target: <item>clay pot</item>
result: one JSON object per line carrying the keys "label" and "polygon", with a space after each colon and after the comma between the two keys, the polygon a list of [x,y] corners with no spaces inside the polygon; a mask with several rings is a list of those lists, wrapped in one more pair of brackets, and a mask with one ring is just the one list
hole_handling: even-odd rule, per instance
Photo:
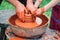
{"label": "clay pot", "polygon": [[35,28],[31,29],[24,28],[18,27],[15,23],[15,21],[18,17],[15,15],[14,15],[10,17],[8,21],[10,25],[12,31],[16,36],[28,38],[34,38],[38,37],[44,33],[45,32],[48,25],[48,18],[44,15],[42,15],[38,18],[41,18],[42,22],[42,23]]}

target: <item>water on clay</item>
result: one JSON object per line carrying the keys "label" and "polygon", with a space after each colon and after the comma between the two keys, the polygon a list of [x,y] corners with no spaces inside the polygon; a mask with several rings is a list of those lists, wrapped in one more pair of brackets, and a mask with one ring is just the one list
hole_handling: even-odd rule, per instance
{"label": "water on clay", "polygon": [[36,18],[37,25],[38,23],[40,25],[42,23],[42,19],[41,19],[37,17]]}

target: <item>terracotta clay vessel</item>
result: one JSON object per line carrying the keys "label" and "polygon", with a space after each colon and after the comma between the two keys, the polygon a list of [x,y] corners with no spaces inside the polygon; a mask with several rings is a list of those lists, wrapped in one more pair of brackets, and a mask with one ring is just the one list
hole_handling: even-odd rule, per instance
{"label": "terracotta clay vessel", "polygon": [[48,25],[48,18],[44,15],[42,15],[39,17],[42,21],[43,22],[36,27],[31,29],[27,28],[23,28],[16,25],[15,23],[16,19],[18,19],[17,15],[14,15],[10,17],[8,21],[10,25],[12,32],[16,35],[20,37],[27,37],[28,38],[33,37],[31,38],[35,37],[36,38],[39,34],[39,36],[43,34],[45,32]]}

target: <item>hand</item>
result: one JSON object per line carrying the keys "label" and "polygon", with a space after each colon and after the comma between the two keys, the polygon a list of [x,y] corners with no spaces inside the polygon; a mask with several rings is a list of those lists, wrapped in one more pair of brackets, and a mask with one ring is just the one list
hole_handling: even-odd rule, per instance
{"label": "hand", "polygon": [[38,8],[39,4],[43,1],[41,0],[36,0],[35,5],[34,3],[34,7]]}
{"label": "hand", "polygon": [[26,6],[28,10],[30,10],[32,14],[35,14],[34,11],[35,13],[36,9],[33,4],[33,0],[27,0],[27,6]]}
{"label": "hand", "polygon": [[27,12],[27,10],[23,4],[19,3],[16,8],[16,13],[18,17],[21,21],[24,21],[24,12]]}
{"label": "hand", "polygon": [[44,7],[40,8],[36,10],[36,15],[38,16],[43,15],[44,11]]}

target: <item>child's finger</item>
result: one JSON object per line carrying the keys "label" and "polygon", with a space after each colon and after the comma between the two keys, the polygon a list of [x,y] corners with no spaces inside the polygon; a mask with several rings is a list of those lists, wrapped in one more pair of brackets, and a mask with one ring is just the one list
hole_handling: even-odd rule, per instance
{"label": "child's finger", "polygon": [[34,7],[38,8],[39,4],[43,1],[41,0],[37,0],[34,5]]}

